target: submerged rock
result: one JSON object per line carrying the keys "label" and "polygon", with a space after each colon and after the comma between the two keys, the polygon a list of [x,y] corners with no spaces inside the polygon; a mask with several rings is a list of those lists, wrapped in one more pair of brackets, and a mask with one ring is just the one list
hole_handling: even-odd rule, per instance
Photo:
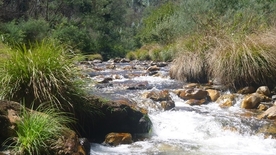
{"label": "submerged rock", "polygon": [[132,135],[129,133],[115,133],[114,132],[107,134],[105,137],[105,141],[103,143],[104,145],[117,146],[121,144],[131,144],[132,142]]}

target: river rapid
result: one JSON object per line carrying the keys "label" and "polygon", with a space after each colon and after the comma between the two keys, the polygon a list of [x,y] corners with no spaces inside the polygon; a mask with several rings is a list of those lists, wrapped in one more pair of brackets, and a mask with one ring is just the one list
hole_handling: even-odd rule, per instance
{"label": "river rapid", "polygon": [[[185,83],[171,79],[168,74],[169,69],[169,65],[161,68],[158,72],[159,76],[151,76],[147,70],[147,64],[134,62],[126,63],[111,63],[105,62],[96,64],[92,67],[99,69],[90,73],[91,80],[99,81],[104,78],[109,77],[113,80],[103,84],[97,84],[90,82],[93,87],[89,87],[92,93],[111,99],[124,97],[132,100],[136,102],[138,106],[145,108],[149,111],[149,116],[153,124],[152,130],[147,137],[140,141],[136,141],[131,144],[125,144],[114,147],[105,146],[97,143],[91,143],[91,155],[248,155],[276,155],[276,140],[271,137],[259,132],[260,129],[271,124],[268,120],[258,120],[251,115],[251,111],[245,110],[240,108],[240,102],[243,96],[240,97],[235,105],[229,108],[222,108],[216,103],[212,102],[199,106],[191,106],[187,104],[175,94],[170,91],[170,95],[176,106],[173,110],[165,111],[155,107],[160,107],[158,102],[149,104],[148,99],[143,99],[142,94],[149,91],[156,90],[168,90],[181,89]],[[133,85],[142,83],[146,85],[141,89],[130,89]],[[135,69],[125,70],[129,66],[136,66]],[[115,65],[112,69],[107,69],[106,66]],[[227,91],[222,93],[231,93]]]}

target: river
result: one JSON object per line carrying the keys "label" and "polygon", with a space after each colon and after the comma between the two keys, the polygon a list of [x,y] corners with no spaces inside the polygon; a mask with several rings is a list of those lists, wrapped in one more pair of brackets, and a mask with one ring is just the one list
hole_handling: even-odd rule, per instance
{"label": "river", "polygon": [[[129,70],[121,69],[125,66],[131,66],[131,63],[125,63],[123,64],[115,64],[118,66],[113,69],[106,69],[91,73],[91,79],[96,80],[105,77],[110,77],[119,76],[120,78],[114,79],[107,84],[93,87],[93,92],[106,97],[112,98],[121,97],[125,97],[135,101],[138,105],[148,109],[150,118],[153,124],[150,136],[141,141],[137,141],[131,144],[126,144],[115,147],[104,146],[96,143],[91,143],[91,155],[248,155],[276,155],[276,140],[259,132],[261,128],[270,124],[271,122],[264,120],[258,120],[254,117],[244,115],[252,112],[240,109],[240,102],[229,108],[222,108],[216,103],[211,102],[205,105],[197,106],[190,106],[172,92],[170,93],[171,97],[174,101],[176,106],[174,110],[167,111],[163,111],[150,106],[145,105],[145,100],[141,97],[143,93],[149,91],[166,89],[170,90],[175,89],[180,89],[184,86],[181,82],[171,79],[168,74],[169,66],[162,67],[159,73],[162,76],[151,76],[143,69]],[[134,83],[147,83],[146,89],[136,89],[134,90],[126,89],[126,87]],[[103,68],[111,63],[104,63],[96,64],[96,68]],[[146,66],[140,65],[142,68]],[[225,93],[230,93],[226,91]]]}

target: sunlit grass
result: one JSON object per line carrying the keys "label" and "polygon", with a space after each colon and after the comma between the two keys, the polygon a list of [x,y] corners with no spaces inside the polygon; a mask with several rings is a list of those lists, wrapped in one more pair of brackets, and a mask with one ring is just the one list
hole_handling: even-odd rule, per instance
{"label": "sunlit grass", "polygon": [[68,130],[67,125],[74,122],[73,118],[68,117],[68,114],[63,112],[58,111],[54,108],[42,106],[41,105],[35,110],[37,111],[29,110],[23,107],[22,115],[22,119],[17,124],[17,128],[16,132],[18,137],[12,137],[6,141],[13,141],[8,148],[15,154],[39,155],[40,154],[50,154],[51,147],[55,146],[57,140]]}
{"label": "sunlit grass", "polygon": [[61,108],[65,102],[71,105],[70,100],[70,96],[75,93],[78,93],[76,84],[74,80],[76,74],[73,64],[74,60],[73,60],[71,55],[68,54],[64,47],[57,44],[53,41],[45,40],[42,42],[36,44],[29,48],[24,45],[19,45],[12,49],[10,48],[1,48],[0,51],[1,58],[0,59],[0,82],[1,86],[0,91],[0,97],[3,99],[14,100],[20,102],[24,100],[26,104],[34,102],[35,103],[49,102],[54,104],[57,107]]}

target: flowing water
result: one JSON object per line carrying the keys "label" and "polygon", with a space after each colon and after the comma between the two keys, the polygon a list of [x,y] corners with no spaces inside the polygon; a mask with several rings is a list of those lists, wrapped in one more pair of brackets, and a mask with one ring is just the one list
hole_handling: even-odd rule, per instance
{"label": "flowing water", "polygon": [[[96,155],[248,155],[276,155],[276,140],[270,137],[258,132],[261,128],[270,124],[270,122],[265,120],[258,120],[254,117],[244,115],[251,112],[239,109],[240,103],[239,101],[232,107],[225,109],[221,108],[215,103],[211,103],[199,106],[191,106],[187,104],[181,99],[173,93],[170,94],[176,105],[176,109],[169,111],[163,111],[147,105],[145,100],[140,96],[145,92],[153,90],[172,89],[182,89],[183,83],[170,79],[168,75],[168,66],[159,71],[163,75],[158,77],[148,76],[143,70],[137,71],[127,71],[120,69],[99,71],[90,76],[95,79],[102,77],[120,75],[121,78],[112,81],[108,84],[96,87],[91,91],[100,95],[107,96],[111,98],[122,97],[126,97],[137,102],[138,105],[148,109],[150,118],[153,124],[150,136],[141,141],[137,141],[131,144],[126,144],[115,147],[104,146],[100,144],[91,143],[91,154]],[[126,89],[126,85],[134,84],[137,83],[147,83],[146,89],[136,89],[132,90]],[[129,74],[137,75],[130,78]],[[101,65],[103,66],[107,64],[98,64]]]}

